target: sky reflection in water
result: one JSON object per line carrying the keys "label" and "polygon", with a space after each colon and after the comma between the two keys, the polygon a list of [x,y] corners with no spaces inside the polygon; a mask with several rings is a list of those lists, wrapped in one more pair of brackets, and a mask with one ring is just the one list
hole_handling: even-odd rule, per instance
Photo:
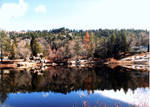
{"label": "sky reflection in water", "polygon": [[109,106],[107,107],[115,106],[118,104],[122,107],[132,107],[132,105],[137,105],[141,107],[148,107],[149,103],[149,97],[150,89],[148,88],[139,88],[133,91],[129,89],[126,93],[123,90],[123,89],[115,91],[113,90],[105,90],[103,91],[99,90],[95,90],[94,93],[88,93],[88,91],[79,91],[75,92],[75,91],[65,95],[65,94],[49,92],[40,92],[26,93],[22,93],[10,94],[9,93],[8,98],[5,103],[0,105],[2,107],[31,107],[32,104],[32,107],[74,107],[72,106],[80,107],[84,107],[87,105],[88,107],[92,107],[96,105],[96,107],[99,107],[99,105],[104,106]]}

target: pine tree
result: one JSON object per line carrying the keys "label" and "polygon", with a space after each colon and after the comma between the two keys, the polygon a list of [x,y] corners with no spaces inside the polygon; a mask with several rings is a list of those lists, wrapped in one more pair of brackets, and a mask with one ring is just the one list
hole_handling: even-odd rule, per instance
{"label": "pine tree", "polygon": [[27,42],[25,46],[25,48],[31,49],[30,44]]}
{"label": "pine tree", "polygon": [[65,47],[65,57],[67,58],[71,57],[70,48],[69,50],[69,46],[68,43]]}
{"label": "pine tree", "polygon": [[76,56],[78,57],[80,54],[81,47],[80,46],[79,41],[76,41],[74,47],[74,51]]}
{"label": "pine tree", "polygon": [[94,54],[97,44],[97,38],[94,34],[93,32],[90,37],[89,45],[90,45],[88,50],[88,54],[90,54],[87,56],[92,57],[94,56]]}
{"label": "pine tree", "polygon": [[13,59],[17,58],[16,57],[16,52],[17,54],[16,49],[17,48],[15,43],[13,43],[11,47],[12,47],[10,52],[11,54],[10,58]]}
{"label": "pine tree", "polygon": [[121,31],[121,40],[122,42],[121,43],[122,47],[121,45],[122,49],[120,49],[124,52],[126,52],[128,49],[128,45],[126,36],[127,36],[126,32],[124,31],[125,30]]}
{"label": "pine tree", "polygon": [[37,56],[37,54],[42,52],[42,48],[40,44],[37,40],[37,38],[33,37],[32,36],[31,43],[31,48],[33,56]]}
{"label": "pine tree", "polygon": [[117,49],[116,44],[117,41],[116,40],[117,37],[115,32],[113,32],[112,37],[111,35],[110,40],[111,46],[107,48],[110,48],[111,52],[111,56],[115,56],[116,54],[116,47]]}
{"label": "pine tree", "polygon": [[0,34],[0,49],[1,59],[1,63],[3,59],[3,54],[7,52],[8,54],[10,52],[11,46],[10,39],[8,35],[7,35],[5,31],[1,31]]}

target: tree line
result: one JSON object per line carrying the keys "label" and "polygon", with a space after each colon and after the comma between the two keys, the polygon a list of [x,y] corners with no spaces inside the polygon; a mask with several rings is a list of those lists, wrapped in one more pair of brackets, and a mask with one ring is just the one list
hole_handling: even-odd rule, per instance
{"label": "tree line", "polygon": [[3,58],[3,56],[9,56],[9,59],[30,58],[28,57],[36,56],[39,54],[43,54],[43,58],[44,57],[53,61],[59,61],[71,59],[84,58],[88,59],[91,58],[99,58],[104,59],[113,57],[114,58],[119,58],[122,53],[124,54],[129,53],[132,47],[135,46],[148,46],[149,41],[148,32],[149,31],[143,30],[126,29],[118,30],[110,30],[106,29],[92,30],[71,30],[63,28],[59,28],[61,29],[57,29],[38,31],[34,31],[20,32],[22,33],[11,31],[12,32],[0,31],[0,49],[1,61]]}

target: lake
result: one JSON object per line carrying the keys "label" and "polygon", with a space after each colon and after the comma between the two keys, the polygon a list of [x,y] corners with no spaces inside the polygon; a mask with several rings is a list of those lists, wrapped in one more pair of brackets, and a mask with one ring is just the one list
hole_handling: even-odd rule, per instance
{"label": "lake", "polygon": [[24,69],[0,69],[0,107],[131,107],[135,106],[140,107],[149,107],[150,94],[149,81],[149,72],[144,72],[121,67],[119,66],[111,68],[104,65],[100,67],[88,68],[83,68],[75,67],[77,68],[59,67],[61,66],[44,68]]}

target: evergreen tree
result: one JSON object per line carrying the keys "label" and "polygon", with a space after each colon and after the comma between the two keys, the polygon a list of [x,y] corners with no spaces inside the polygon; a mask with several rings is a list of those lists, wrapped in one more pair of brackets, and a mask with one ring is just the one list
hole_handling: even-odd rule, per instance
{"label": "evergreen tree", "polygon": [[95,50],[97,45],[97,38],[92,31],[90,38],[90,42],[89,45],[90,43],[90,48],[88,49],[89,57],[93,57],[94,55]]}
{"label": "evergreen tree", "polygon": [[74,47],[74,51],[76,56],[78,57],[80,55],[80,51],[81,49],[79,41],[76,41]]}
{"label": "evergreen tree", "polygon": [[127,35],[126,33],[123,29],[123,31],[121,31],[121,51],[126,52],[128,49],[127,37],[126,39]]}
{"label": "evergreen tree", "polygon": [[148,45],[147,52],[150,52],[149,47],[149,42]]}
{"label": "evergreen tree", "polygon": [[16,48],[17,48],[15,43],[13,43],[11,47],[12,47],[10,53],[11,53],[10,58],[11,59],[15,59],[16,57],[17,52],[15,51],[17,51]]}
{"label": "evergreen tree", "polygon": [[69,50],[69,46],[68,43],[65,47],[65,57],[67,58],[71,57],[70,48]]}
{"label": "evergreen tree", "polygon": [[25,46],[25,48],[31,49],[30,44],[27,42]]}
{"label": "evergreen tree", "polygon": [[42,52],[42,48],[40,44],[37,39],[36,37],[35,39],[34,35],[31,40],[31,48],[33,56],[37,56],[37,54]]}
{"label": "evergreen tree", "polygon": [[117,46],[116,48],[116,41],[117,43],[116,39],[117,37],[115,32],[114,31],[110,39],[111,44],[112,44],[110,48],[111,48],[112,56],[115,56],[117,52],[116,51]]}
{"label": "evergreen tree", "polygon": [[3,59],[3,54],[7,53],[5,52],[10,52],[11,46],[10,38],[9,37],[6,33],[5,31],[1,31],[0,34],[0,49],[1,59],[1,63]]}

